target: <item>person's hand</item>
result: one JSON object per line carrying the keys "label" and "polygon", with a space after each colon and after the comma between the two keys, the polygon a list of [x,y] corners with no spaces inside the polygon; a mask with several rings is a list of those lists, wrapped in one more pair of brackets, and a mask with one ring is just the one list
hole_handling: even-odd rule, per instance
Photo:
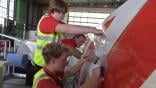
{"label": "person's hand", "polygon": [[83,53],[81,57],[83,59],[87,59],[88,60],[94,55],[94,51],[95,47],[94,42],[90,41],[88,42],[87,42],[85,51]]}
{"label": "person's hand", "polygon": [[92,42],[88,49],[87,53],[86,54],[89,62],[93,62],[95,60],[93,60],[95,53],[94,54],[95,46],[93,42]]}
{"label": "person's hand", "polygon": [[97,80],[101,79],[100,78],[100,73],[101,75],[100,68],[101,67],[97,66],[93,69],[92,74],[92,79]]}
{"label": "person's hand", "polygon": [[94,32],[95,35],[101,35],[105,36],[105,34],[102,30],[96,29]]}

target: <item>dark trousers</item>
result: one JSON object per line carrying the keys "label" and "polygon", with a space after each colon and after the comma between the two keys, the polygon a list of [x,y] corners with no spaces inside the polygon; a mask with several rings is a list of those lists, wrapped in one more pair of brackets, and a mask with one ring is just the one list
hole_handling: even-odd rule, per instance
{"label": "dark trousers", "polygon": [[34,76],[36,73],[37,72],[42,68],[42,67],[35,64],[35,66],[34,66],[30,63],[32,62],[28,63],[26,70],[26,80],[25,85],[28,86],[32,86],[33,84],[33,80]]}

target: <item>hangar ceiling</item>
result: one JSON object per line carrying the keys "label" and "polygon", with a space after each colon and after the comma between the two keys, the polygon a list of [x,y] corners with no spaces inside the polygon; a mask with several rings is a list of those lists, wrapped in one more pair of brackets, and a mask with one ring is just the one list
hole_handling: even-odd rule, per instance
{"label": "hangar ceiling", "polygon": [[[64,0],[68,5],[70,7],[98,7],[96,8],[103,7],[108,7],[115,8],[119,6],[125,2],[127,0]],[[39,4],[44,5],[48,5],[49,0],[32,0]]]}

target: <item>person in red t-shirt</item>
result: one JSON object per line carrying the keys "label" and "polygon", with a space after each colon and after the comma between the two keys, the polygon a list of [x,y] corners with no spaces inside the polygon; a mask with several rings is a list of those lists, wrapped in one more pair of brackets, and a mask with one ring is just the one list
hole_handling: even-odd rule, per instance
{"label": "person in red t-shirt", "polygon": [[79,48],[82,44],[84,44],[86,40],[86,38],[84,34],[76,34],[78,35],[74,35],[72,39],[62,39],[61,42],[62,43],[72,48],[77,48],[75,47]]}
{"label": "person in red t-shirt", "polygon": [[[79,47],[81,46],[86,42],[86,38],[84,34],[76,34],[78,35],[74,35],[73,38],[67,39],[60,40],[62,41],[60,42],[68,46],[68,48],[69,46],[72,53],[72,56],[68,57],[68,65],[66,65],[65,70],[65,71],[70,69],[79,62],[80,59],[82,54],[81,51],[82,53],[82,48]],[[79,70],[76,74],[71,77],[70,77],[66,79],[64,79],[62,83],[63,83],[64,88],[78,88],[79,84],[79,75],[80,71]]]}
{"label": "person in red t-shirt", "polygon": [[[44,57],[46,64],[43,69],[42,69],[35,74],[34,78],[33,87],[31,88],[63,88],[62,83],[61,85],[61,80],[64,79],[65,79],[73,75],[80,70],[81,66],[89,59],[85,58],[88,57],[92,51],[91,47],[90,49],[89,47],[87,51],[84,55],[83,53],[80,60],[74,67],[67,71],[64,71],[65,67],[68,63],[67,58],[70,54],[70,49],[65,45],[60,43],[54,42],[51,43],[46,45],[43,49],[42,53]],[[100,81],[100,71],[99,67],[95,67],[93,71],[93,76],[83,84],[79,87],[82,88],[97,88]]]}
{"label": "person in red t-shirt", "polygon": [[43,15],[38,24],[37,31],[37,49],[35,50],[34,59],[33,58],[35,65],[36,65],[40,67],[43,67],[45,63],[43,59],[43,57],[41,53],[42,48],[46,45],[46,43],[52,42],[56,41],[54,42],[59,42],[60,37],[60,33],[75,34],[80,34],[93,33],[97,35],[104,35],[103,31],[101,30],[96,29],[95,27],[83,26],[77,25],[65,24],[61,22],[64,18],[66,12],[67,13],[68,8],[66,3],[62,0],[50,0],[49,5],[48,11],[47,13]]}
{"label": "person in red t-shirt", "polygon": [[[45,45],[51,42],[58,42],[60,38],[60,34],[62,33],[73,34],[80,34],[93,33],[97,35],[104,35],[103,31],[101,30],[96,29],[95,27],[83,26],[75,25],[65,24],[61,22],[64,18],[66,12],[67,14],[68,9],[67,4],[62,0],[50,0],[48,9],[47,13],[42,16],[38,24],[37,29],[37,48],[34,53],[34,56],[33,61],[35,65],[35,72],[42,68],[45,64],[44,58],[43,57],[41,53],[42,50]],[[29,81],[26,82],[30,82],[30,79]]]}
{"label": "person in red t-shirt", "polygon": [[70,47],[72,51],[72,55],[78,58],[80,58],[81,54],[81,52],[75,48],[81,48],[79,47],[83,45],[81,44],[84,44],[86,40],[86,38],[84,34],[76,34],[78,35],[74,35],[73,38],[69,39],[62,39],[61,42],[62,43]]}

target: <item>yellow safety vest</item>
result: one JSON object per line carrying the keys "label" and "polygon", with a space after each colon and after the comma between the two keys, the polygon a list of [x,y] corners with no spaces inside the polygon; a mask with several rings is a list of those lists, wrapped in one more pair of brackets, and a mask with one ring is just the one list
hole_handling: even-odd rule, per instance
{"label": "yellow safety vest", "polygon": [[44,72],[43,68],[37,72],[34,77],[33,83],[33,87],[31,88],[37,88],[38,82],[41,80],[46,79],[50,79],[55,83],[57,82],[53,81],[55,80],[51,78]]}
{"label": "yellow safety vest", "polygon": [[60,34],[59,33],[51,34],[45,34],[40,31],[39,26],[39,25],[41,21],[44,17],[48,16],[49,15],[44,15],[46,16],[43,16],[39,22],[37,29],[37,48],[34,53],[34,59],[33,59],[35,64],[42,67],[46,64],[45,63],[42,53],[42,50],[45,45],[52,42],[58,42],[60,37]]}

